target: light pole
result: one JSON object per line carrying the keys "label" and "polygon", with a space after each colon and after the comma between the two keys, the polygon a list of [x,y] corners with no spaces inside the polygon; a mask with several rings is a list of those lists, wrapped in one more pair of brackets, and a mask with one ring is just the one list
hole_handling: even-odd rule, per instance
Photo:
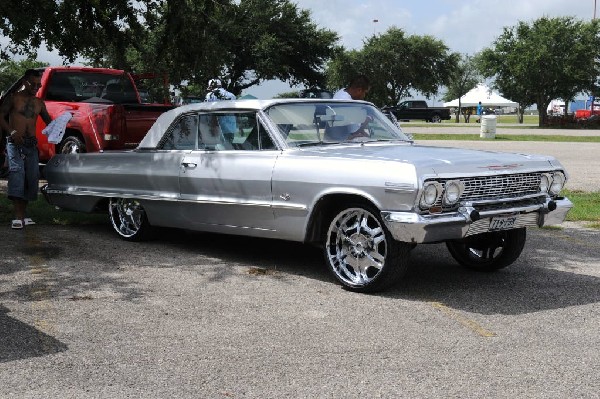
{"label": "light pole", "polygon": [[376,23],[378,23],[378,19],[373,19],[373,36],[375,36],[376,32]]}

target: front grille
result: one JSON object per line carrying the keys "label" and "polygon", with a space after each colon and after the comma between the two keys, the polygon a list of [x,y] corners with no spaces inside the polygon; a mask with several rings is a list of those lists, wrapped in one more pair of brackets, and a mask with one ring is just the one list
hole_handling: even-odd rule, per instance
{"label": "front grille", "polygon": [[[501,199],[518,198],[539,193],[540,191],[541,171],[534,173],[527,173],[478,177],[474,177],[455,179],[450,179],[436,180],[445,188],[446,181],[451,180],[460,180],[465,186],[460,198],[460,203],[471,201],[477,201]],[[434,207],[442,207],[442,198],[440,196]],[[444,211],[452,209],[444,206]]]}
{"label": "front grille", "polygon": [[461,179],[464,185],[464,190],[460,200],[482,200],[503,198],[510,197],[520,197],[538,193],[541,177],[541,173],[529,173],[527,174],[522,174],[484,177]]}

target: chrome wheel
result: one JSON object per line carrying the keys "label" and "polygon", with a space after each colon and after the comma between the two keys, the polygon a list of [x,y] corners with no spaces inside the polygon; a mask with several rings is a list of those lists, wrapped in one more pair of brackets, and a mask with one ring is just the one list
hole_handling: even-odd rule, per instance
{"label": "chrome wheel", "polygon": [[64,138],[61,145],[60,153],[64,154],[79,153],[85,152],[85,146],[83,142],[79,138],[75,136],[69,136]]}
{"label": "chrome wheel", "polygon": [[441,123],[441,119],[440,115],[436,114],[434,114],[431,118],[431,122],[434,123]]}
{"label": "chrome wheel", "polygon": [[394,282],[405,271],[408,256],[401,257],[399,253],[402,248],[408,254],[408,247],[402,243],[394,241],[382,222],[376,215],[376,210],[366,209],[369,207],[350,207],[338,213],[331,221],[326,236],[325,252],[328,264],[336,279],[346,287],[355,291],[370,292],[380,289]]}
{"label": "chrome wheel", "polygon": [[111,221],[114,229],[120,236],[128,240],[141,240],[146,236],[150,227],[146,215],[145,211],[139,202],[135,199],[119,198],[111,198],[109,202],[109,212]]}

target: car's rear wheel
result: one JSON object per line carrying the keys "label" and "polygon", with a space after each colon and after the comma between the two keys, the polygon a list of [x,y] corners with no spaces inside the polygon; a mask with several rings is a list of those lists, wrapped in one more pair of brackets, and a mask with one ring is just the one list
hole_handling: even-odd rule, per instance
{"label": "car's rear wheel", "polygon": [[433,116],[432,114],[431,121],[433,123],[441,123],[441,118],[439,114],[434,114]]}
{"label": "car's rear wheel", "polygon": [[524,247],[526,240],[526,228],[484,233],[470,236],[462,240],[450,241],[446,243],[448,249],[453,258],[462,265],[473,270],[488,272],[497,270],[508,266],[518,259]]}
{"label": "car's rear wheel", "polygon": [[60,147],[59,153],[64,154],[77,153],[81,153],[85,152],[85,145],[79,137],[75,136],[68,136],[62,140]]}
{"label": "car's rear wheel", "polygon": [[332,218],[326,233],[324,251],[327,264],[330,270],[338,281],[347,289],[358,292],[373,292],[381,290],[398,281],[405,273],[408,267],[410,249],[409,244],[395,241],[382,221],[377,210],[365,204],[358,204],[345,207],[337,212]]}
{"label": "car's rear wheel", "polygon": [[115,230],[123,239],[131,241],[141,241],[150,238],[152,228],[149,224],[145,210],[140,203],[136,199],[120,198],[111,198],[109,202],[109,211],[110,219]]}

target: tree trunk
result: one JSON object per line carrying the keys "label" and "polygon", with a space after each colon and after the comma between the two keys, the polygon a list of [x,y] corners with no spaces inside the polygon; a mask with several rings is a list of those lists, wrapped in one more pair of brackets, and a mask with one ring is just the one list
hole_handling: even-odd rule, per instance
{"label": "tree trunk", "polygon": [[523,107],[520,105],[518,105],[517,110],[518,123],[521,124],[525,123],[524,122],[524,117],[525,107]]}

